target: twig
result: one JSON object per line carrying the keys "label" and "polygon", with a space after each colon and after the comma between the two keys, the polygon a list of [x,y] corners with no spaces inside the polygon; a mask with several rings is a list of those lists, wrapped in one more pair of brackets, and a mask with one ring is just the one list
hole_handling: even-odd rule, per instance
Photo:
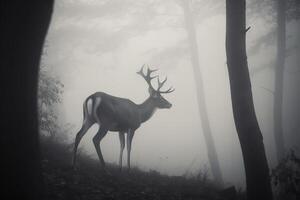
{"label": "twig", "polygon": [[251,27],[250,25],[245,31],[245,34]]}

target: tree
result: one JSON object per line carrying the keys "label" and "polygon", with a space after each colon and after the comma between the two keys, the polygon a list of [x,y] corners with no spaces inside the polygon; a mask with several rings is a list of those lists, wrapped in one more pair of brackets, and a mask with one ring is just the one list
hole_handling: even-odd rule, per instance
{"label": "tree", "polygon": [[275,71],[275,82],[273,110],[274,114],[273,113],[274,119],[273,123],[274,125],[274,133],[277,155],[278,163],[284,157],[285,151],[284,144],[283,127],[282,123],[283,93],[283,86],[284,68],[286,53],[286,0],[277,0],[277,51]]}
{"label": "tree", "polygon": [[7,199],[23,199],[38,200],[42,199],[42,176],[39,151],[38,129],[37,108],[37,81],[40,58],[44,41],[50,21],[53,5],[53,0],[43,1],[36,0],[28,1],[13,0],[9,1],[2,1],[0,6],[1,24],[1,50],[2,54],[1,61],[1,82],[0,86],[1,96],[1,116],[3,117],[1,121],[1,153],[2,151],[1,178],[3,184],[1,188],[1,195]]}
{"label": "tree", "polygon": [[192,64],[194,73],[194,78],[196,85],[196,92],[197,96],[199,113],[202,124],[202,127],[207,149],[208,158],[209,160],[212,173],[216,181],[221,185],[223,185],[223,179],[220,167],[216,149],[209,122],[208,113],[207,113],[205,96],[201,70],[200,71],[200,66],[198,52],[198,48],[196,36],[196,31],[194,23],[192,14],[190,10],[190,1],[182,1],[182,5],[184,13],[186,24],[186,28],[188,35],[188,39],[190,47],[191,59]]}
{"label": "tree", "polygon": [[227,64],[229,75],[231,94],[233,113],[236,128],[242,151],[246,176],[247,194],[247,200],[272,200],[272,194],[269,174],[269,170],[264,148],[263,139],[257,120],[254,108],[251,86],[246,51],[246,32],[250,29],[245,27],[246,13],[245,15],[246,9],[245,0],[241,0],[237,1],[233,0],[226,0],[226,46]]}

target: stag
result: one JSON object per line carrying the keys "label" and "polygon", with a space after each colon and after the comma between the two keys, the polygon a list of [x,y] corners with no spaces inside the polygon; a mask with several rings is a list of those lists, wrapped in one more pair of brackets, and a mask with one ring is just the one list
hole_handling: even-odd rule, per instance
{"label": "stag", "polygon": [[[128,99],[116,97],[102,92],[97,92],[91,95],[84,101],[83,108],[83,113],[84,117],[82,126],[76,136],[73,155],[73,168],[76,164],[76,152],[81,139],[91,126],[96,123],[99,125],[99,130],[93,138],[93,142],[102,167],[104,170],[105,165],[100,146],[100,142],[106,135],[108,131],[119,132],[120,148],[119,163],[120,171],[122,168],[122,158],[125,145],[125,134],[127,134],[126,140],[127,144],[127,165],[130,170],[130,157],[132,140],[135,132],[143,122],[148,121],[157,109],[169,109],[173,105],[165,99],[161,94],[171,93],[175,90],[171,87],[167,90],[163,91],[161,89],[167,80],[167,76],[163,81],[160,81],[158,76],[152,76],[151,74],[158,70],[151,70],[148,66],[146,74],[144,72],[144,64],[141,69],[136,73],[142,76],[149,86],[148,93],[149,91],[149,97],[141,104],[136,104]],[[158,85],[156,90],[150,82],[157,77]]]}

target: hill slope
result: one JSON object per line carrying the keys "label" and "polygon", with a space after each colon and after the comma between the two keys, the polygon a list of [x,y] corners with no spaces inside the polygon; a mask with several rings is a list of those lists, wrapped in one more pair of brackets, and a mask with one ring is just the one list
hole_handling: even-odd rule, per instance
{"label": "hill slope", "polygon": [[111,165],[107,166],[109,174],[100,170],[100,166],[97,160],[92,159],[82,155],[78,160],[78,170],[73,170],[70,165],[71,161],[71,152],[66,145],[56,143],[49,140],[42,141],[42,162],[44,179],[46,187],[46,199],[57,200],[67,199],[78,200],[97,200],[101,199],[110,200],[114,199],[119,200],[133,200],[137,199],[142,200],[172,200],[187,199],[191,200],[196,199],[210,200],[235,199],[234,191],[232,190],[219,192],[217,187],[204,177],[196,177],[190,178],[175,176],[177,177],[162,175],[155,171],[145,172],[135,168],[129,172],[125,169],[121,173],[116,166]]}

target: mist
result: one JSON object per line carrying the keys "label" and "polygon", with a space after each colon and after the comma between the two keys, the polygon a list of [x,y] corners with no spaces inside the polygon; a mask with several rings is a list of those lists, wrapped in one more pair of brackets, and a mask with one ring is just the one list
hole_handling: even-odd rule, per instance
{"label": "mist", "polygon": [[[136,73],[144,64],[159,71],[154,73],[162,78],[168,77],[165,88],[173,86],[176,91],[163,95],[173,105],[171,109],[158,109],[150,120],[142,124],[136,132],[132,145],[131,161],[132,165],[146,171],[154,170],[164,174],[176,176],[196,174],[199,170],[210,169],[207,150],[198,109],[196,88],[183,9],[179,2],[174,0],[160,1],[150,1],[116,0],[112,1],[74,0],[62,0],[55,3],[53,15],[46,40],[45,53],[42,58],[42,62],[48,74],[60,80],[65,85],[61,97],[62,101],[55,106],[59,125],[72,124],[72,130],[64,135],[69,143],[73,143],[76,135],[81,127],[83,119],[83,103],[88,96],[99,91],[115,96],[129,99],[138,104],[148,98],[148,84]],[[208,117],[225,185],[233,185],[245,188],[245,176],[242,153],[233,117],[225,47],[225,2],[221,1],[193,1],[192,7],[202,76]],[[274,29],[275,24],[261,13],[254,15],[251,10],[247,14],[247,26],[252,26],[247,33],[247,45],[248,59],[255,110],[263,136],[269,167],[273,168],[277,163],[273,130],[274,70],[272,68],[276,55],[276,38],[269,37],[270,42],[260,45],[259,39]],[[296,87],[300,84],[299,34],[300,26],[298,20],[290,20],[287,24],[287,45],[288,53],[285,64],[283,106],[283,125],[286,149],[292,148],[299,149],[300,90]],[[118,163],[120,143],[118,133],[110,131],[100,143],[104,159],[109,163]],[[92,140],[99,126],[94,124],[81,141],[79,150],[98,160]],[[125,163],[126,153],[123,158]]]}

